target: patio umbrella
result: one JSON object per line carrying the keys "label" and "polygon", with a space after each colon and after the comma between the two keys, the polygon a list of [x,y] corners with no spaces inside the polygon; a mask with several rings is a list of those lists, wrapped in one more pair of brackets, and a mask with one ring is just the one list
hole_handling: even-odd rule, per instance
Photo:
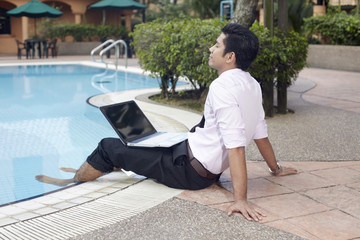
{"label": "patio umbrella", "polygon": [[52,7],[37,0],[33,0],[31,1],[14,9],[7,11],[8,15],[16,17],[21,17],[26,16],[24,17],[34,18],[35,36],[36,34],[36,18],[48,17],[52,18],[59,17],[63,14],[62,12]]}
{"label": "patio umbrella", "polygon": [[105,10],[122,9],[134,10],[137,9],[143,9],[147,8],[147,6],[143,4],[141,4],[135,1],[131,0],[103,0],[89,6],[88,8],[91,9],[102,9],[103,11],[103,24],[105,24],[106,15],[105,14]]}

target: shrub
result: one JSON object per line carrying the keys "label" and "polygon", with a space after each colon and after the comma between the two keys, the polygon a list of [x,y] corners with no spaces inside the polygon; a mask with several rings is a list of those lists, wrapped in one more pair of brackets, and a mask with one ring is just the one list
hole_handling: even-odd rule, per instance
{"label": "shrub", "polygon": [[328,14],[320,16],[312,17],[304,19],[305,23],[304,27],[306,32],[309,37],[311,37],[315,34],[319,36],[323,43],[327,44],[342,45],[360,45],[360,15],[348,15],[345,11],[337,12],[333,11],[333,13]]}
{"label": "shrub", "polygon": [[[209,53],[209,48],[214,44],[217,38],[221,33],[221,29],[225,26],[226,22],[221,22],[218,20],[206,20],[194,19],[184,26],[182,30],[182,38],[181,38],[179,50],[181,54],[180,63],[177,67],[178,70],[182,75],[187,77],[198,92],[199,96],[210,84],[218,76],[217,71],[208,66]],[[176,49],[176,46],[172,47]]]}
{"label": "shrub", "polygon": [[273,92],[274,84],[278,85],[278,108],[282,114],[286,112],[287,105],[286,96],[285,97],[287,87],[291,85],[296,78],[301,69],[305,68],[308,48],[306,38],[293,31],[291,31],[286,34],[275,28],[273,37],[270,36],[269,30],[261,25],[257,22],[255,22],[250,29],[252,31],[256,34],[259,40],[259,52],[257,57],[253,63],[249,68],[249,72],[260,82],[263,90],[264,106],[265,112],[267,116],[273,116]]}
{"label": "shrub", "polygon": [[60,38],[63,42],[66,36],[72,36],[76,42],[80,42],[86,40],[90,41],[92,37],[102,38],[113,37],[117,38],[126,39],[128,35],[128,32],[124,26],[120,25],[115,26],[111,25],[100,25],[96,26],[87,24],[57,24],[55,25],[50,25],[43,31],[45,32],[44,37],[52,39],[55,38]]}
{"label": "shrub", "polygon": [[[161,77],[161,81],[160,85],[163,97],[167,97],[169,82],[171,82],[173,93],[179,76],[187,77],[197,91],[197,96],[200,97],[202,93],[218,75],[216,71],[208,66],[209,49],[215,42],[226,22],[221,22],[217,20],[210,20],[190,19],[189,18],[172,20],[167,22],[159,20],[147,23],[137,25],[134,31],[131,35],[134,40],[133,45],[137,53],[140,63],[144,70],[150,71],[153,76]],[[298,73],[306,64],[307,48],[307,44],[306,39],[295,32],[289,32],[286,36],[275,30],[275,36],[271,38],[269,30],[255,22],[251,29],[259,37],[260,47],[258,57],[250,67],[249,72],[262,84],[264,95],[264,108],[273,110],[273,90],[275,78],[283,86],[288,87],[296,77]],[[270,111],[266,116],[273,116]],[[271,95],[271,99],[266,97]]]}
{"label": "shrub", "polygon": [[177,79],[181,76],[187,77],[197,91],[200,97],[202,91],[217,77],[216,72],[208,67],[208,56],[209,48],[215,41],[221,31],[221,26],[225,24],[215,20],[205,20],[185,18],[183,19],[176,19],[169,21],[158,20],[151,22],[137,25],[132,35],[134,40],[133,44],[141,65],[144,69],[151,72],[153,76],[159,76],[161,80],[162,95],[166,98],[167,94],[168,83],[172,82],[172,92],[174,92]]}
{"label": "shrub", "polygon": [[176,76],[176,68],[173,67],[166,55],[169,50],[171,42],[173,43],[176,39],[171,37],[171,32],[173,28],[175,23],[169,23],[159,20],[151,22],[137,25],[136,24],[134,32],[130,35],[134,38],[133,44],[141,65],[145,70],[150,71],[152,76],[160,77],[161,79],[160,85],[161,89],[161,93],[163,97],[167,97],[168,91],[169,82],[171,79],[174,85],[173,88],[175,88]]}
{"label": "shrub", "polygon": [[250,29],[257,36],[259,40],[259,51],[257,57],[248,70],[254,78],[255,78],[260,82],[273,82],[275,78],[277,65],[278,65],[278,55],[280,42],[277,37],[271,37],[269,29],[266,28],[262,25],[257,22],[255,22]]}

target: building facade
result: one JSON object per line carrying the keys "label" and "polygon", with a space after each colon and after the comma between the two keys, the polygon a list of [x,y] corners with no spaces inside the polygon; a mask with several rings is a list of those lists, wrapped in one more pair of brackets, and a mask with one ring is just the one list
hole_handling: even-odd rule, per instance
{"label": "building facade", "polygon": [[[29,0],[0,0],[0,54],[16,54],[17,50],[16,40],[23,41],[26,39],[32,38],[35,34],[35,26],[41,29],[42,18],[11,17],[6,14],[7,11],[13,9],[31,1]],[[74,24],[72,23],[80,24],[84,24],[84,23],[97,25],[102,24],[103,18],[103,10],[95,9],[87,9],[90,5],[99,1],[100,0],[50,0],[52,1],[44,0],[39,0],[42,2],[63,12],[63,15],[55,20],[56,22]],[[125,25],[130,31],[131,27],[131,20],[134,14],[134,10],[106,10],[106,23],[116,25],[125,22]]]}

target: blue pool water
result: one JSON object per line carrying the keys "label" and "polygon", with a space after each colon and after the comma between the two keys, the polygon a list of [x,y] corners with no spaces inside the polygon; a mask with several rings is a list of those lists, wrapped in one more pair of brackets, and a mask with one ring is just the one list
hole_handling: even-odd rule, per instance
{"label": "blue pool water", "polygon": [[86,103],[89,97],[106,92],[133,89],[158,87],[158,80],[153,78],[142,75],[114,71],[80,65],[33,65],[31,66],[22,66],[0,67],[0,196],[0,205],[29,198],[60,189],[60,187],[41,183],[35,180],[35,175],[43,174],[58,178],[71,178],[73,174],[63,172],[58,169],[61,167],[77,168],[81,165],[103,137],[115,137],[114,133],[98,109]]}

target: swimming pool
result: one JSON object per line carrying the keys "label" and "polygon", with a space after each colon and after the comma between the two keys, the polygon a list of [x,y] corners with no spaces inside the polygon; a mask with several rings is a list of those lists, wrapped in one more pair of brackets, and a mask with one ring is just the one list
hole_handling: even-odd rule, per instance
{"label": "swimming pool", "polygon": [[35,180],[36,175],[43,174],[57,178],[71,178],[73,174],[60,171],[59,167],[66,167],[77,168],[81,165],[103,137],[115,137],[116,135],[98,109],[86,103],[89,97],[103,93],[123,90],[158,87],[158,80],[144,75],[114,71],[82,65],[29,65],[25,66],[14,66],[0,67],[0,192],[0,205],[35,197],[62,188],[42,183]]}

